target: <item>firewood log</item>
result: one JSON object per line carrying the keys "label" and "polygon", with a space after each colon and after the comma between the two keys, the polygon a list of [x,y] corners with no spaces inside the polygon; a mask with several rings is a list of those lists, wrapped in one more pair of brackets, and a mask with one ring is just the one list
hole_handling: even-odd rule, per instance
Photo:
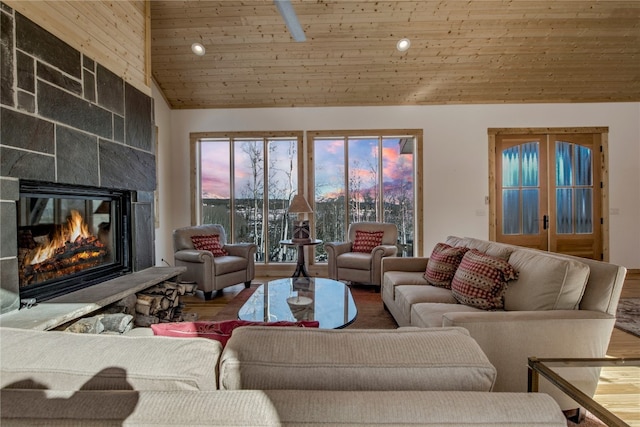
{"label": "firewood log", "polygon": [[95,316],[88,318],[83,318],[74,323],[65,329],[66,332],[80,333],[95,334],[101,334],[104,330],[104,326],[100,319],[103,316]]}
{"label": "firewood log", "polygon": [[133,316],[122,313],[117,314],[110,314],[102,316],[100,320],[104,327],[104,332],[116,332],[122,334],[128,331],[132,328],[133,324]]}
{"label": "firewood log", "polygon": [[186,289],[186,288],[185,284],[181,283],[177,283],[177,286],[178,294],[181,296],[185,295]]}
{"label": "firewood log", "polygon": [[156,309],[158,303],[157,299],[153,296],[142,294],[137,294],[136,307],[136,312],[143,314],[148,315],[152,314]]}
{"label": "firewood log", "polygon": [[144,315],[148,315],[147,316],[151,314],[151,310],[150,312],[151,307],[150,305],[140,304],[136,304],[135,309],[136,313]]}
{"label": "firewood log", "polygon": [[181,282],[181,286],[182,284],[185,288],[185,295],[192,295],[196,293],[197,287],[197,283],[193,282]]}
{"label": "firewood log", "polygon": [[152,324],[156,324],[159,323],[159,319],[155,316],[150,316],[138,314],[135,318],[135,326],[142,327],[148,327]]}

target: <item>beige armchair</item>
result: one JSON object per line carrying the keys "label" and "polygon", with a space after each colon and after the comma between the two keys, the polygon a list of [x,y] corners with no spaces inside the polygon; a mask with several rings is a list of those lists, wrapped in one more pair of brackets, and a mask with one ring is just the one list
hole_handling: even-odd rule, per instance
{"label": "beige armchair", "polygon": [[[255,254],[258,247],[253,243],[233,244],[227,244],[224,228],[218,224],[203,225],[180,228],[173,231],[174,257],[176,266],[184,266],[188,270],[180,276],[184,281],[195,281],[199,289],[203,291],[206,300],[211,299],[216,292],[226,287],[243,282],[248,289],[255,274]],[[192,236],[211,236],[218,235],[218,239],[222,248],[228,254],[223,256],[216,256],[209,250],[200,250],[196,249],[192,240]]]}
{"label": "beige armchair", "polygon": [[[398,234],[397,225],[390,223],[367,222],[353,223],[349,226],[347,242],[328,242],[324,245],[328,258],[329,279],[341,280],[374,285],[380,291],[381,281],[381,261],[383,257],[396,256]],[[358,231],[371,233],[376,232],[382,232],[382,239],[380,244],[376,246],[369,252],[353,252],[354,245]]]}

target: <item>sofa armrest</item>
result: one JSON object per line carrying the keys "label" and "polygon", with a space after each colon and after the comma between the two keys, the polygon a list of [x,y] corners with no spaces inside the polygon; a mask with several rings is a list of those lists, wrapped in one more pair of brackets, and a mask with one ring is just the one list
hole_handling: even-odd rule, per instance
{"label": "sofa armrest", "polygon": [[424,272],[428,263],[428,258],[424,257],[388,257],[382,259],[382,277],[386,271],[396,271],[419,272]]}
{"label": "sofa armrest", "polygon": [[338,280],[338,270],[336,260],[337,256],[351,251],[352,246],[350,242],[327,242],[323,245],[327,254],[328,272],[329,279]]}
{"label": "sofa armrest", "polygon": [[556,322],[566,320],[586,320],[590,319],[597,320],[616,319],[607,313],[585,310],[541,310],[539,311],[496,311],[464,312],[451,312],[443,315],[443,326],[461,326],[457,324],[461,324],[484,323],[489,324],[494,323],[500,327],[507,326],[502,324],[506,322],[510,325],[513,322],[528,322],[524,326],[535,326],[535,322],[542,322],[549,321]]}
{"label": "sofa armrest", "polygon": [[223,249],[227,251],[229,255],[237,256],[248,259],[253,259],[253,255],[257,250],[257,245],[252,243],[239,243],[237,244],[228,244],[224,245]]}
{"label": "sofa armrest", "polygon": [[375,247],[372,251],[372,257],[375,258],[377,257],[381,259],[381,258],[385,257],[394,256],[397,254],[397,246],[393,245],[382,245]]}
{"label": "sofa armrest", "polygon": [[325,242],[324,246],[327,253],[333,252],[334,257],[348,252],[351,252],[352,246],[351,242]]}
{"label": "sofa armrest", "polygon": [[381,286],[382,282],[381,261],[383,259],[386,257],[395,257],[397,253],[397,245],[379,245],[372,250],[371,269],[372,269],[371,276],[371,282],[376,285]]}
{"label": "sofa armrest", "polygon": [[214,257],[210,251],[198,250],[192,249],[194,250],[181,250],[174,253],[174,259],[185,262],[196,263],[205,263],[206,261],[210,261]]}
{"label": "sofa armrest", "polygon": [[[443,326],[463,326],[478,343],[491,362],[497,369],[498,374],[494,391],[515,391],[522,392],[527,390],[527,357],[552,358],[600,358],[605,357],[613,327],[615,323],[615,317],[603,312],[583,310],[547,310],[543,311],[475,312],[451,312],[443,315]],[[593,396],[598,383],[599,369],[586,368],[579,370],[565,368],[564,374],[587,395]],[[550,394],[558,401],[563,410],[579,408],[577,404],[545,380],[541,382],[540,391]]]}

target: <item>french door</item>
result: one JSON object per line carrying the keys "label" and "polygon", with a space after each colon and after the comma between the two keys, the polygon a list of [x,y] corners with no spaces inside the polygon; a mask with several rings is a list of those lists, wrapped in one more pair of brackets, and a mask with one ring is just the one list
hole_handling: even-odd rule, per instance
{"label": "french door", "polygon": [[495,178],[493,196],[495,213],[493,230],[496,241],[594,259],[603,259],[603,181],[602,172],[603,158],[601,133],[563,133],[517,134],[497,133],[494,140],[493,161]]}

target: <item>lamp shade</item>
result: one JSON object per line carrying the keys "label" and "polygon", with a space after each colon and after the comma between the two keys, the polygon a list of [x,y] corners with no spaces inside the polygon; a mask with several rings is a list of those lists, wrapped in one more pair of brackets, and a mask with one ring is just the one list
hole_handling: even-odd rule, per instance
{"label": "lamp shade", "polygon": [[313,212],[310,206],[304,197],[300,194],[296,194],[293,198],[289,207],[288,212],[291,213],[311,213]]}

